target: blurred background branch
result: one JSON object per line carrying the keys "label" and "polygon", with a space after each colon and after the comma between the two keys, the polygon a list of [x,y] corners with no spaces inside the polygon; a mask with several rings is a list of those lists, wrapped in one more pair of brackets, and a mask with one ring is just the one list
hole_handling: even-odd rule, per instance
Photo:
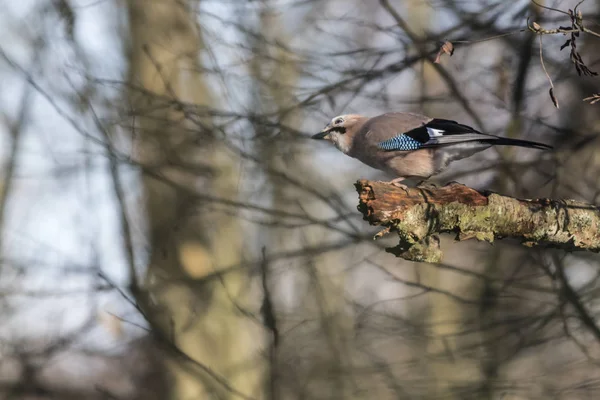
{"label": "blurred background branch", "polygon": [[[600,90],[597,77],[600,1],[406,0],[259,0],[255,1],[167,0],[87,1],[79,0],[5,2],[0,18],[0,87],[1,235],[0,296],[0,399],[250,399],[431,398],[479,399],[596,398],[598,394],[598,256],[589,252],[566,253],[557,249],[525,248],[509,240],[490,244],[439,238],[445,262],[413,264],[384,252],[396,244],[391,236],[373,242],[375,231],[363,226],[352,185],[358,179],[389,179],[376,171],[307,140],[335,115],[350,113],[376,115],[388,111],[413,111],[476,125],[492,134],[542,141],[559,149],[551,159],[530,152],[489,150],[453,166],[437,183],[456,179],[473,188],[494,190],[515,198],[569,198],[597,207],[600,196],[599,119],[595,99]],[[550,76],[558,111],[547,96]]]}

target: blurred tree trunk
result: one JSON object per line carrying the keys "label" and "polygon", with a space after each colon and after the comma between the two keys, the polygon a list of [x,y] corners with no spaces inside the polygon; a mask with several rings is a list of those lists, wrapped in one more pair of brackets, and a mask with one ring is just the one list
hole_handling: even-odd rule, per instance
{"label": "blurred tree trunk", "polygon": [[[290,276],[273,275],[269,271],[276,269],[276,265],[267,265],[272,296],[279,299],[287,297],[273,288],[290,286],[283,281],[292,278],[297,292],[308,292],[293,301],[300,304],[290,312],[297,316],[302,314],[309,320],[318,320],[319,355],[326,359],[326,365],[315,365],[315,360],[311,360],[305,368],[296,364],[290,374],[286,373],[288,379],[310,383],[309,398],[326,397],[332,390],[335,398],[352,398],[352,382],[351,352],[348,347],[352,324],[348,315],[343,310],[345,304],[344,287],[346,278],[343,268],[335,268],[343,264],[336,253],[318,258],[308,255],[299,260],[300,264]],[[299,128],[302,123],[302,116],[298,110],[283,112],[296,102],[294,90],[298,77],[299,57],[288,50],[292,39],[279,15],[269,0],[263,0],[259,20],[259,35],[251,39],[254,56],[250,65],[254,87],[253,112],[259,109],[266,114],[275,112],[278,126]],[[310,173],[312,154],[301,148],[307,144],[285,128],[275,132],[271,128],[258,124],[254,128],[257,135],[258,151],[267,185],[265,192],[270,194],[270,201],[274,210],[303,209],[299,206],[315,201],[280,175],[286,175],[303,182],[310,182],[319,179]],[[262,236],[268,242],[267,251],[273,253],[291,251],[301,246],[311,247],[318,246],[322,232],[312,227],[296,229],[290,229],[278,224],[279,220],[275,217]],[[281,398],[283,387],[290,387],[290,382],[281,382],[279,371],[286,366],[278,364],[278,353],[297,353],[298,341],[291,339],[284,343],[285,349],[273,348],[270,381],[272,399]],[[274,310],[280,332],[295,328],[297,317],[291,320],[285,318],[287,305],[277,300]],[[314,369],[341,370],[345,373],[323,376],[315,376]],[[302,359],[307,358],[306,354],[294,354]],[[300,178],[297,171],[304,171]],[[298,383],[292,381],[292,388]]]}
{"label": "blurred tree trunk", "polygon": [[[135,116],[134,146],[139,163],[152,170],[154,176],[142,175],[143,195],[150,252],[146,276],[138,291],[138,300],[155,330],[185,354],[224,378],[224,384],[190,361],[170,353],[165,361],[172,378],[171,399],[238,398],[234,391],[260,399],[262,390],[262,366],[252,357],[258,357],[262,339],[256,323],[241,313],[248,305],[248,276],[239,268],[215,277],[220,269],[241,264],[241,232],[235,212],[223,212],[218,205],[206,203],[155,178],[159,176],[191,189],[202,187],[221,198],[236,199],[238,175],[233,158],[211,128],[211,117],[202,116],[197,124],[191,125],[185,115],[165,99],[189,102],[201,106],[211,106],[215,101],[205,81],[199,61],[205,46],[192,1],[170,0],[128,0],[130,39],[128,100]],[[136,91],[135,87],[141,87],[145,92]]]}
{"label": "blurred tree trunk", "polygon": [[[252,58],[249,64],[251,81],[252,99],[251,103],[252,111],[259,114],[268,113],[289,107],[294,102],[290,88],[297,79],[293,57],[281,45],[272,50],[270,43],[275,40],[286,46],[286,38],[282,31],[278,14],[272,10],[268,0],[263,0],[259,14],[258,25],[247,27],[257,31],[257,35],[247,35],[252,51]],[[253,125],[256,140],[258,157],[262,163],[257,174],[264,174],[266,187],[263,191],[268,197],[265,201],[272,204],[273,210],[284,210],[289,202],[287,184],[277,177],[274,171],[285,172],[288,164],[293,161],[283,162],[293,149],[294,145],[290,133],[284,129],[278,132],[269,126],[258,122]],[[271,336],[268,354],[268,371],[265,375],[265,386],[269,394],[265,398],[275,400],[281,397],[281,377],[279,364],[282,326],[282,319],[278,312],[281,308],[280,302],[275,299],[276,288],[274,275],[275,267],[272,263],[261,265],[263,278],[263,320]],[[265,253],[275,253],[284,251],[293,241],[289,230],[278,228],[277,217],[273,217],[270,225],[266,226],[260,236],[265,241],[261,244],[265,249]],[[286,116],[278,114],[279,123],[285,126],[298,122],[297,113],[291,113]]]}
{"label": "blurred tree trunk", "polygon": [[[428,387],[427,398],[464,399],[456,389],[459,385],[472,384],[480,379],[476,360],[464,355],[461,349],[463,344],[459,339],[463,321],[468,318],[470,310],[463,304],[457,302],[444,293],[461,293],[468,296],[465,292],[474,290],[473,280],[439,268],[434,264],[423,263],[419,267],[421,282],[427,287],[437,288],[440,292],[432,291],[428,296],[427,313],[414,315],[424,327],[425,336],[424,351],[426,355],[425,367],[431,383]],[[420,95],[418,112],[428,115],[439,115],[443,118],[451,116],[453,112],[461,112],[447,103],[440,107],[430,103],[426,99],[434,98],[447,90],[445,81],[430,61],[424,59],[420,64],[420,79],[415,82],[416,90]],[[417,0],[404,0],[404,5],[410,18],[405,19],[414,37],[419,40],[423,40],[429,30],[433,20],[431,4]],[[421,358],[416,353],[414,357]]]}

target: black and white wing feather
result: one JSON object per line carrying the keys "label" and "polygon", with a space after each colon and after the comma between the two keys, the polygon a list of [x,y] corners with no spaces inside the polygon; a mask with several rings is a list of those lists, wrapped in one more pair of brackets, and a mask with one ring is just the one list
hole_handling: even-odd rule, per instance
{"label": "black and white wing feather", "polygon": [[508,145],[526,147],[541,149],[552,149],[552,147],[544,144],[524,140],[504,138],[480,132],[469,126],[461,124],[455,121],[442,119],[434,119],[416,128],[396,135],[391,138],[378,143],[378,148],[385,151],[411,151],[428,148],[443,147],[470,142],[474,145],[481,145],[485,146],[496,145]]}

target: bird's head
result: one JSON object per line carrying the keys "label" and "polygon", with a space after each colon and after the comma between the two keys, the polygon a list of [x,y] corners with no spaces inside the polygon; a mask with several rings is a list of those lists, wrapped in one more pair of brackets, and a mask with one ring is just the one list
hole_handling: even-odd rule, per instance
{"label": "bird's head", "polygon": [[312,139],[322,139],[330,141],[341,151],[344,153],[348,153],[351,149],[354,136],[367,118],[362,116],[354,114],[349,114],[347,115],[341,115],[334,118],[318,133],[312,136]]}

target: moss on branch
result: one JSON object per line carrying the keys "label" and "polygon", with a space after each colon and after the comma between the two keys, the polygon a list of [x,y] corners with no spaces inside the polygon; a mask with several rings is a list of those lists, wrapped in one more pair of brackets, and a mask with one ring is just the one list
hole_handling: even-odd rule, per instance
{"label": "moss on branch", "polygon": [[457,240],[465,240],[473,238],[490,242],[502,238],[516,238],[528,247],[541,246],[561,248],[570,251],[582,250],[596,252],[600,251],[600,207],[572,200],[530,199],[519,199],[488,192],[481,192],[454,182],[442,187],[421,187],[405,190],[383,182],[360,180],[355,185],[359,194],[358,210],[371,225],[383,226],[387,230],[397,232],[401,241],[397,246],[387,250],[398,256],[413,261],[440,262],[442,257],[436,233],[455,233]]}

